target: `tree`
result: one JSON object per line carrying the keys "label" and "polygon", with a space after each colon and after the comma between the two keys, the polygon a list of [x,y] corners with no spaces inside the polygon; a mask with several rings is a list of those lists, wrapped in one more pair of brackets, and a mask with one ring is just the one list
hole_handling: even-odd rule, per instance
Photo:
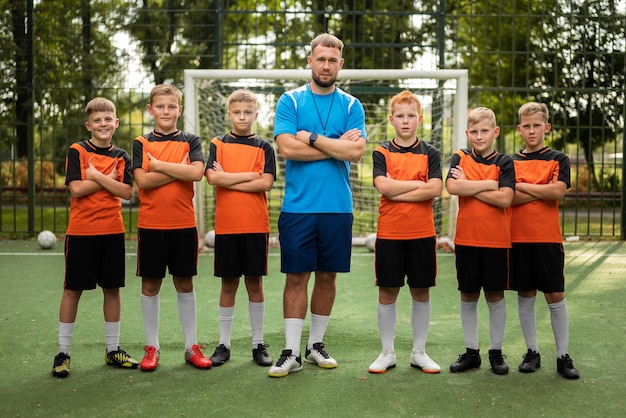
{"label": "tree", "polygon": [[[85,0],[65,0],[62,8],[55,0],[42,0],[34,3],[34,68],[36,80],[35,115],[46,122],[36,134],[40,149],[47,149],[42,157],[55,159],[58,169],[62,168],[66,145],[85,136],[83,108],[89,99],[103,91],[103,86],[119,84],[120,65],[115,49],[111,42],[110,31],[115,29],[119,16],[125,15],[123,2],[96,3]],[[3,92],[3,99],[8,101],[7,109],[12,108],[15,114],[17,158],[25,157],[27,153],[25,98],[24,88],[28,85],[25,69],[27,65],[25,20],[26,14],[26,1],[12,0],[9,5],[12,18],[10,28],[15,47],[8,51],[7,60],[2,59],[1,68],[8,69],[11,93],[7,90]],[[7,64],[13,59],[14,65]],[[2,38],[6,39],[4,32]]]}
{"label": "tree", "polygon": [[[516,111],[521,103],[530,100],[545,102],[551,109],[554,132],[553,146],[564,148],[565,142],[579,143],[583,149],[593,187],[598,188],[592,152],[600,145],[616,139],[618,134],[624,130],[625,41],[626,19],[623,8],[619,11],[615,0],[566,1],[560,0],[517,2],[490,0],[478,2],[456,0],[446,2],[445,30],[446,34],[446,64],[469,69],[470,101],[474,106],[480,105],[492,107],[500,120],[510,123],[502,131],[513,131],[517,120]],[[420,28],[423,34],[436,34],[435,21],[428,21]],[[501,137],[497,148],[504,152],[513,152],[506,144]],[[440,0],[431,0],[430,5]]]}
{"label": "tree", "polygon": [[334,2],[332,7],[324,0],[301,1],[289,0],[280,2],[283,10],[279,13],[266,4],[256,4],[257,10],[250,10],[250,1],[240,0],[227,2],[218,0],[209,5],[199,0],[145,0],[141,8],[132,9],[128,30],[140,43],[144,55],[143,60],[158,83],[165,81],[181,83],[183,68],[225,68],[240,69],[263,68],[305,68],[308,42],[320,32],[329,31],[337,35],[349,46],[344,54],[348,68],[401,68],[414,61],[421,51],[416,45],[417,34],[410,19],[418,12],[413,2],[392,6],[385,0],[356,1],[352,0]]}
{"label": "tree", "polygon": [[28,77],[28,38],[26,21],[27,15],[27,5],[25,0],[11,0],[10,3],[12,35],[14,48],[8,48],[8,42],[6,43],[8,52],[12,53],[14,60],[14,66],[6,63],[2,66],[7,70],[9,77],[14,78],[16,82],[16,87],[11,94],[7,91],[3,92],[3,98],[13,97],[15,101],[6,107],[12,107],[14,111],[14,119],[16,122],[16,131],[18,139],[16,149],[18,158],[26,158],[28,149],[27,142],[27,126],[29,93],[27,88],[30,84]]}
{"label": "tree", "polygon": [[[519,103],[527,100],[527,90],[540,75],[540,69],[531,58],[534,48],[531,40],[538,34],[532,32],[541,27],[542,15],[531,10],[533,6],[541,5],[545,8],[553,8],[557,0],[531,1],[520,6],[519,2],[509,2],[498,0],[487,0],[482,2],[462,1],[446,2],[444,25],[445,40],[444,63],[438,64],[447,68],[467,68],[469,73],[469,96],[470,107],[485,106],[494,110],[503,133],[497,140],[497,148],[500,152],[509,153],[516,151],[505,139],[507,132],[513,132],[516,122],[516,110]],[[430,37],[434,43],[440,21],[428,20],[421,28],[422,35]],[[439,0],[431,0],[431,3],[439,3]]]}
{"label": "tree", "polygon": [[564,132],[560,138],[562,142],[579,143],[582,147],[590,178],[592,190],[601,190],[603,186],[598,182],[593,151],[603,144],[617,139],[620,134],[624,135],[624,87],[626,83],[626,15],[624,9],[618,12],[616,0],[590,0],[561,4],[562,9],[568,12],[568,18],[551,18],[552,25],[546,24],[544,28],[545,35],[536,41],[538,49],[556,51],[549,54],[539,54],[543,81],[546,85],[562,88],[558,93],[550,97],[555,120],[562,121]]}

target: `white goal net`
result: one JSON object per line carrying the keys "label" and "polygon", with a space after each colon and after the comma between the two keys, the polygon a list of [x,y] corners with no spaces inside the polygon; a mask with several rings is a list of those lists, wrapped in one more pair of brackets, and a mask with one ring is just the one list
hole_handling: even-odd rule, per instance
{"label": "white goal net", "polygon": [[[372,151],[377,145],[394,137],[394,129],[388,124],[389,102],[394,94],[407,89],[419,96],[423,106],[423,122],[418,131],[417,136],[441,150],[444,179],[447,173],[451,154],[457,149],[466,147],[465,131],[467,111],[467,70],[412,71],[408,70],[341,70],[338,79],[339,87],[360,99],[365,109],[368,144],[362,160],[351,167],[351,182],[353,190],[354,210],[353,236],[358,239],[376,231],[380,195],[373,186],[372,173]],[[206,153],[211,139],[217,135],[228,132],[230,128],[226,115],[226,99],[233,90],[243,88],[251,89],[259,97],[259,115],[254,132],[261,137],[270,141],[276,150],[277,162],[277,178],[268,198],[272,235],[277,235],[277,222],[284,191],[284,162],[279,156],[273,136],[274,109],[279,96],[284,92],[310,81],[311,71],[307,70],[186,70],[184,92],[184,129],[200,136]],[[205,181],[197,183],[195,200],[198,228],[202,235],[213,229],[214,213],[214,189]],[[453,237],[456,217],[456,200],[447,195],[444,189],[444,194],[434,202],[436,226],[439,237],[443,239]]]}

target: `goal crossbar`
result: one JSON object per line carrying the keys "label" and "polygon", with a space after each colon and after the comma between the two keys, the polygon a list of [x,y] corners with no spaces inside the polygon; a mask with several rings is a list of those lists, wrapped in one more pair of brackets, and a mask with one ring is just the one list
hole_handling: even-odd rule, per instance
{"label": "goal crossbar", "polygon": [[[247,79],[290,80],[305,79],[310,76],[310,70],[257,70],[253,69],[245,70],[213,70],[189,69],[184,71],[184,99],[185,113],[188,117],[184,119],[185,124],[184,129],[189,132],[196,132],[199,122],[195,117],[198,113],[196,107],[195,80],[206,79],[221,79],[232,80]],[[339,72],[338,79],[361,80],[369,80],[416,79],[457,80],[457,94],[454,106],[454,113],[461,122],[466,120],[468,104],[468,69],[416,70],[404,70],[400,69],[384,70],[369,69],[359,70],[346,69]],[[462,148],[466,145],[465,128],[465,123],[454,123],[453,134],[457,148]]]}
{"label": "goal crossbar", "polygon": [[[420,84],[417,88],[423,90],[433,90],[437,89],[436,85],[442,86],[442,82],[455,91],[454,100],[450,109],[453,121],[450,138],[453,148],[457,149],[466,147],[467,142],[465,132],[468,104],[468,69],[418,70],[394,69],[387,70],[379,69],[356,70],[346,69],[340,71],[338,77],[338,83],[361,82],[363,86],[367,86],[366,81],[373,81],[384,85],[384,81],[389,80],[390,84],[405,83],[407,89],[412,90],[412,83],[422,80],[432,88]],[[198,100],[199,92],[204,81],[213,82],[246,86],[248,83],[253,91],[264,82],[274,82],[278,81],[291,82],[298,81],[304,83],[311,78],[311,69],[287,70],[260,70],[256,69],[242,70],[217,70],[189,69],[184,71],[184,130],[201,136],[201,104]],[[197,213],[198,230],[202,234],[207,233],[205,214],[204,201],[200,198],[202,194],[197,192],[194,202]],[[453,237],[458,206],[455,196],[450,196],[448,235],[448,242]],[[456,83],[453,88],[448,85],[449,81]],[[195,190],[200,191],[197,185]]]}

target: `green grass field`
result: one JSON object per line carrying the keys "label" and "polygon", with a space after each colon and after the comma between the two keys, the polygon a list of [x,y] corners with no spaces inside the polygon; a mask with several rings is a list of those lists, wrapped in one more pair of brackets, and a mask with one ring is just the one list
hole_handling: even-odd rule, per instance
{"label": "green grass field", "polygon": [[[503,349],[512,372],[502,377],[490,372],[486,355],[489,345],[485,299],[479,304],[481,351],[483,355],[483,368],[455,375],[447,369],[464,349],[459,313],[453,255],[440,251],[438,285],[432,291],[432,320],[427,351],[442,367],[441,374],[429,375],[408,366],[411,347],[410,298],[405,288],[398,302],[398,323],[396,331],[397,367],[382,375],[368,375],[367,368],[380,352],[376,315],[377,290],[373,280],[373,254],[360,247],[353,250],[352,273],[339,275],[337,299],[325,340],[329,352],[339,361],[338,369],[326,370],[304,363],[304,370],[279,379],[267,377],[267,369],[253,364],[245,289],[240,287],[233,332],[231,361],[218,368],[200,371],[184,363],[182,338],[173,285],[166,279],[161,294],[161,362],[155,373],[117,369],[104,365],[104,330],[100,290],[83,293],[73,341],[71,375],[65,379],[52,378],[50,370],[57,347],[57,324],[64,269],[61,242],[52,250],[40,250],[34,241],[0,241],[0,328],[2,339],[0,346],[0,417],[204,417],[208,416],[345,417],[427,416],[432,417],[547,417],[577,416],[621,417],[626,415],[624,368],[626,276],[626,245],[621,242],[566,242],[566,288],[570,319],[570,353],[582,377],[572,382],[556,374],[554,344],[547,305],[538,297],[537,314],[539,344],[542,354],[542,368],[529,376],[516,370],[526,349],[517,318],[516,294],[507,292],[508,319]],[[210,356],[219,336],[217,313],[219,280],[212,276],[212,253],[201,254],[196,282],[199,341],[207,347],[206,354]],[[139,302],[140,280],[135,277],[135,242],[128,241],[127,286],[122,292],[122,347],[140,360],[145,339]],[[266,303],[265,333],[270,352],[276,359],[283,347],[282,296],[284,277],[279,271],[278,249],[270,254],[270,275],[265,279]],[[302,342],[308,337],[308,319]]]}

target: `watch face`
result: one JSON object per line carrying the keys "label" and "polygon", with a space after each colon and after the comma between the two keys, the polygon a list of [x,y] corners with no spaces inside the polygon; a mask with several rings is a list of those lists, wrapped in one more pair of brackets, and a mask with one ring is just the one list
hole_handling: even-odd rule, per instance
{"label": "watch face", "polygon": [[310,138],[308,138],[312,141],[315,141],[316,140],[318,135],[316,134],[318,133],[311,133]]}

